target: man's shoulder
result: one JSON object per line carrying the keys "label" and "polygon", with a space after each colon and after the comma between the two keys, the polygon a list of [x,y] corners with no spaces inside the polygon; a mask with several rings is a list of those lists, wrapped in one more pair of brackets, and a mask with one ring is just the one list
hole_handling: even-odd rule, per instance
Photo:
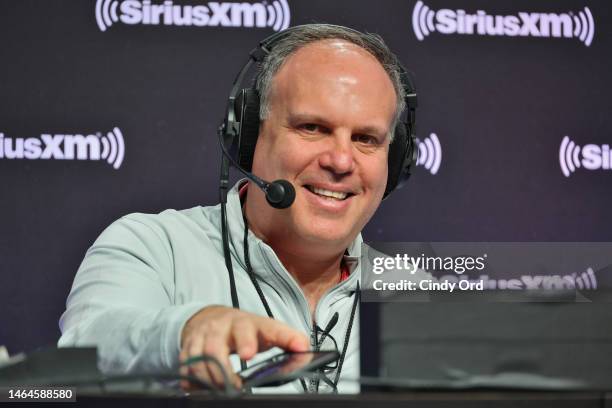
{"label": "man's shoulder", "polygon": [[123,216],[111,224],[100,237],[111,236],[113,240],[120,238],[136,237],[140,240],[149,241],[153,239],[163,241],[164,243],[177,241],[209,239],[213,238],[220,234],[219,220],[220,216],[218,206],[198,206],[182,210],[168,209],[156,214],[135,212]]}
{"label": "man's shoulder", "polygon": [[205,226],[214,222],[219,216],[217,213],[218,206],[196,206],[191,208],[179,210],[173,209],[167,209],[158,213],[146,213],[136,212],[125,215],[117,220],[117,222],[130,222],[139,223],[151,227],[160,227],[164,228],[176,226],[189,226],[193,224]]}

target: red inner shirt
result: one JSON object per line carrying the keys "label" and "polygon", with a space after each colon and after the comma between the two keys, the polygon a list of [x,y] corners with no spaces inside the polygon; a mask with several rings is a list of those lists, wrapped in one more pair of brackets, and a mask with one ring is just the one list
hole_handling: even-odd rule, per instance
{"label": "red inner shirt", "polygon": [[350,271],[348,266],[343,259],[341,262],[341,269],[340,278],[340,282],[342,282],[348,279],[350,275]]}

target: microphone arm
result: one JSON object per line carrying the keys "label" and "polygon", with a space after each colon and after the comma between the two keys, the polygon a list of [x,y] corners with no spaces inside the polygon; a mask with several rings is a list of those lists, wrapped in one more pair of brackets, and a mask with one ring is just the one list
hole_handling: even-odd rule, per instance
{"label": "microphone arm", "polygon": [[218,134],[223,156],[229,160],[229,162],[251,181],[253,182],[265,193],[267,202],[273,207],[279,209],[289,208],[295,200],[295,189],[289,181],[282,179],[276,180],[270,183],[258,177],[254,174],[247,171],[238,164],[227,150],[222,135],[227,134],[225,131],[226,124],[224,123],[218,128]]}

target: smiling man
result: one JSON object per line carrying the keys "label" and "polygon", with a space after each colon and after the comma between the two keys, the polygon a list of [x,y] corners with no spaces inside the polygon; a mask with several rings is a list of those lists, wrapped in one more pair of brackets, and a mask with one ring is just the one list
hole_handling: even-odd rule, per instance
{"label": "smiling man", "polygon": [[286,179],[296,187],[296,202],[286,210],[276,210],[267,203],[262,192],[253,188],[245,204],[246,216],[253,232],[272,247],[289,272],[302,285],[313,313],[319,297],[338,282],[339,270],[344,253],[380,204],[387,182],[387,160],[390,130],[395,116],[396,99],[392,81],[376,58],[358,45],[337,38],[312,43],[301,48],[288,58],[275,76],[267,98],[269,106],[262,122],[253,165],[253,172],[266,180]]}
{"label": "smiling man", "polygon": [[[252,363],[273,354],[272,346],[292,351],[336,348],[341,356],[339,361],[322,372],[326,381],[297,381],[276,389],[280,392],[316,392],[326,388],[346,393],[360,389],[355,382],[341,381],[359,376],[358,320],[360,232],[379,206],[387,185],[389,144],[405,99],[396,59],[379,37],[329,25],[308,25],[294,28],[274,46],[261,65],[255,85],[261,101],[259,133],[253,159],[253,173],[266,180],[286,179],[296,188],[295,202],[283,210],[272,208],[257,187],[240,181],[228,195],[227,212],[231,254],[240,309],[233,308],[221,237],[220,206],[166,211],[158,215],[130,214],[111,225],[91,247],[77,275],[60,323],[63,333],[59,345],[97,344],[102,370],[110,372],[158,371],[177,368],[180,363],[203,354],[215,356],[229,372],[240,370],[239,357]],[[220,385],[224,379],[215,364],[198,363],[182,367],[180,371]]]}

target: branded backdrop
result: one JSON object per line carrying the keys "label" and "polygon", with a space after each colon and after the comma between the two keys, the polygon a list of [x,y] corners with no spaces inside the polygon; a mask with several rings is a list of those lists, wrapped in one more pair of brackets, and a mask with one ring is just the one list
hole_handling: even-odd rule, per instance
{"label": "branded backdrop", "polygon": [[75,272],[86,250],[104,227],[123,214],[216,204],[219,152],[215,134],[234,75],[258,40],[290,26],[312,22],[336,23],[381,34],[414,74],[419,93],[418,128],[420,158],[411,180],[386,201],[364,232],[367,241],[612,241],[611,99],[612,81],[612,5],[605,1],[486,1],[470,0],[382,1],[362,0],[346,2],[275,0],[259,2],[207,2],[203,0],[70,0],[54,1],[12,0],[0,5],[0,233],[0,340],[12,353],[54,343],[59,336],[58,321]]}

